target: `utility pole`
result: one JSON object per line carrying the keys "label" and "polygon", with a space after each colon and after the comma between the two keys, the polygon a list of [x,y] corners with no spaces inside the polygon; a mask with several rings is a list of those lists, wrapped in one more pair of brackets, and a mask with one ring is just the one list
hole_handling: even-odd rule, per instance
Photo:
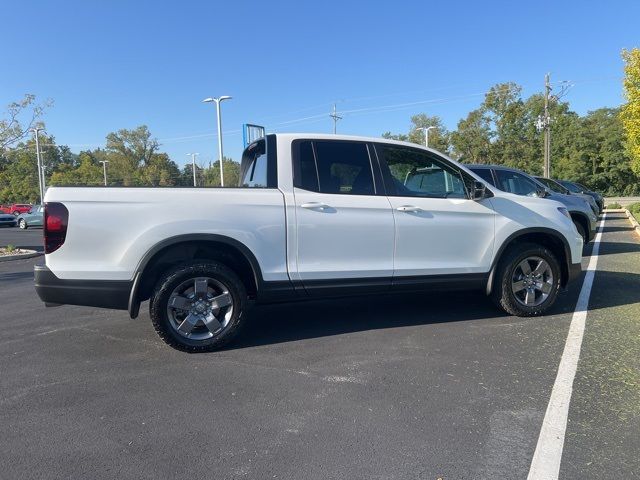
{"label": "utility pole", "polygon": [[550,155],[551,151],[550,147],[551,143],[550,126],[550,118],[548,109],[549,105],[549,99],[551,90],[550,79],[550,75],[548,72],[545,76],[545,85],[544,108],[544,177],[551,178],[551,157]]}
{"label": "utility pole", "polygon": [[200,154],[198,153],[189,153],[191,154],[186,154],[191,156],[192,161],[193,181],[193,186],[195,187],[197,186],[196,177],[196,168],[195,157]]}
{"label": "utility pole", "polygon": [[343,118],[337,114],[336,108],[336,104],[334,103],[333,107],[333,111],[329,116],[333,119],[334,123],[334,127],[333,132],[335,135],[337,132],[337,122]]}
{"label": "utility pole", "polygon": [[103,164],[104,187],[105,186],[106,188],[107,184],[107,171],[106,164],[110,162],[107,160],[103,160],[98,162]]}
{"label": "utility pole", "polygon": [[37,127],[30,129],[34,134],[36,144],[37,164],[39,185],[40,199],[41,205],[44,201],[44,193],[45,189],[44,182],[44,177],[41,158],[41,153],[39,143],[39,132],[44,129]]}

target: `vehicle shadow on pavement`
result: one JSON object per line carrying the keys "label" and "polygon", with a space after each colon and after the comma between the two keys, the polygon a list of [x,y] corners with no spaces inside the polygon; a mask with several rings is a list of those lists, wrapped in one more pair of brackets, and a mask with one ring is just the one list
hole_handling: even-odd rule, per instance
{"label": "vehicle shadow on pavement", "polygon": [[[250,313],[246,327],[236,340],[224,349],[229,350],[372,330],[416,326],[452,322],[481,321],[512,324],[540,321],[534,317],[511,317],[496,307],[487,296],[480,292],[432,292],[424,294],[402,294],[373,297],[356,297],[328,300],[318,300],[276,305],[258,306]],[[590,311],[640,302],[640,274],[597,270]],[[573,313],[584,278],[584,272],[582,277],[571,286],[569,290],[560,294],[554,306],[547,314],[554,317]],[[606,291],[606,295],[599,295],[599,291]]]}
{"label": "vehicle shadow on pavement", "polygon": [[598,256],[612,255],[626,253],[640,253],[640,243],[611,242],[601,242],[599,251]]}
{"label": "vehicle shadow on pavement", "polygon": [[[487,319],[502,321],[510,317],[499,309],[482,293],[433,293],[412,295],[402,294],[371,297],[357,297],[329,300],[317,300],[277,305],[258,306],[251,312],[246,327],[236,340],[225,349],[231,350],[235,349],[372,330],[442,323]],[[525,317],[514,321],[529,321]]]}
{"label": "vehicle shadow on pavement", "polygon": [[605,308],[628,305],[632,305],[636,303],[640,303],[640,274],[621,272],[597,270],[589,306],[589,310],[605,309]]}
{"label": "vehicle shadow on pavement", "polygon": [[602,229],[603,233],[619,232],[628,231],[630,231],[634,229],[631,227],[608,226],[606,226]]}

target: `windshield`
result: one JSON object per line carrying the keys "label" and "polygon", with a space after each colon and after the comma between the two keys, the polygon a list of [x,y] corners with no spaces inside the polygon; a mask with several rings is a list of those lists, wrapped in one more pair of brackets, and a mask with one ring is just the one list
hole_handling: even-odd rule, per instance
{"label": "windshield", "polygon": [[579,188],[574,184],[570,182],[566,181],[559,181],[559,183],[565,187],[570,191],[574,193],[581,193],[581,189]]}
{"label": "windshield", "polygon": [[536,181],[537,180],[549,189],[554,192],[558,193],[565,194],[569,193],[569,190],[553,180],[547,178],[541,177],[536,177]]}

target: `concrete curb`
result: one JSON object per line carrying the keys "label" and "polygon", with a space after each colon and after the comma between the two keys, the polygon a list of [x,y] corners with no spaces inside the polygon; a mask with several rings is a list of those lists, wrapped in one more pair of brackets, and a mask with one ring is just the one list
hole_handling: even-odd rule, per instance
{"label": "concrete curb", "polygon": [[0,263],[14,260],[25,259],[31,258],[39,256],[43,254],[42,252],[37,252],[34,250],[27,250],[23,253],[12,255],[6,255],[0,256]]}
{"label": "concrete curb", "polygon": [[640,225],[633,215],[629,210],[625,209],[623,210],[634,228],[636,233],[640,236]]}

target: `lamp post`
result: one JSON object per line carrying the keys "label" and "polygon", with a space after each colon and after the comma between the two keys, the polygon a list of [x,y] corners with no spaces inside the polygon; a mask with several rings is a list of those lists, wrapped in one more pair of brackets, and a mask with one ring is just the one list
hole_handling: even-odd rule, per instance
{"label": "lamp post", "polygon": [[110,162],[107,160],[99,161],[99,163],[103,163],[104,186],[106,187],[107,185],[107,173],[106,164]]}
{"label": "lamp post", "polygon": [[191,156],[192,161],[193,181],[193,186],[195,187],[197,186],[196,177],[196,170],[195,157],[200,154],[198,153],[189,153],[191,154],[186,154]]}
{"label": "lamp post", "polygon": [[41,153],[39,143],[39,132],[45,130],[41,128],[37,127],[30,129],[34,134],[36,146],[37,162],[38,175],[40,196],[40,201],[42,205],[44,202],[44,193],[45,189],[44,180],[44,175],[41,158]]}
{"label": "lamp post", "polygon": [[222,135],[221,118],[220,103],[225,100],[231,99],[231,96],[222,96],[218,97],[211,97],[207,98],[202,101],[204,103],[208,103],[215,102],[216,106],[217,116],[218,140],[218,153],[220,164],[221,186],[224,186],[223,167],[223,156]]}
{"label": "lamp post", "polygon": [[424,132],[425,140],[425,146],[428,147],[429,130],[437,128],[436,126],[430,126],[428,127],[417,127],[416,130],[419,130]]}

